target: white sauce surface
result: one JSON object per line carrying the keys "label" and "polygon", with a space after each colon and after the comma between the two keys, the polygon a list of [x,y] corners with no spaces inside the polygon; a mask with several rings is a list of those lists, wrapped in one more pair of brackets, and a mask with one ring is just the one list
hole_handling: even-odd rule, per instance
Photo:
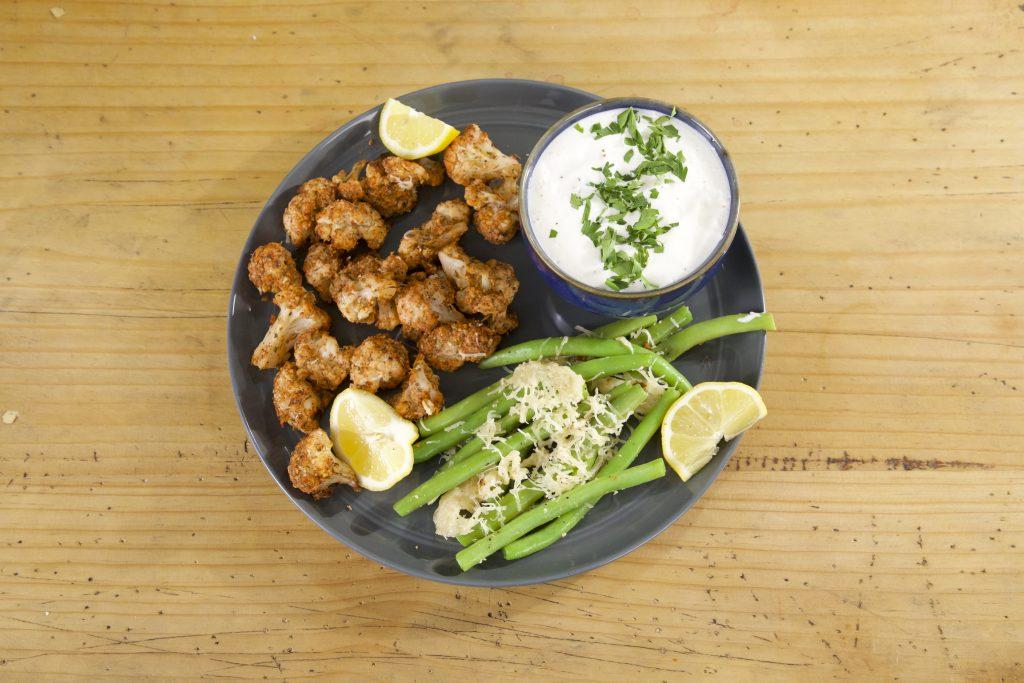
{"label": "white sauce surface", "polygon": [[[611,134],[595,140],[589,129],[595,123],[605,126],[616,118],[624,109],[612,109],[579,120],[583,133],[570,126],[555,137],[537,160],[527,188],[529,218],[540,248],[560,269],[571,277],[594,288],[608,290],[605,280],[613,274],[605,269],[598,249],[582,231],[582,208],[574,209],[570,203],[570,195],[588,196],[593,190],[588,183],[601,181],[603,174],[592,169],[610,162],[614,170],[626,172],[643,160],[636,152],[628,163],[623,157],[630,148],[621,134]],[[685,183],[670,175],[643,178],[645,188],[657,187],[658,195],[650,204],[661,213],[663,223],[678,222],[677,226],[658,238],[665,247],[662,253],[651,252],[644,276],[658,287],[668,286],[688,276],[700,266],[714,250],[725,232],[729,215],[731,196],[726,172],[715,150],[701,133],[677,119],[672,122],[681,133],[678,139],[665,138],[666,149],[672,153],[682,150],[688,171]],[[649,126],[640,116],[659,117],[662,113],[638,108],[638,128],[646,140]],[[597,216],[605,206],[596,195],[592,201],[591,217]],[[623,291],[634,292],[646,289],[640,280]],[[626,216],[629,223],[635,222],[636,215]]]}

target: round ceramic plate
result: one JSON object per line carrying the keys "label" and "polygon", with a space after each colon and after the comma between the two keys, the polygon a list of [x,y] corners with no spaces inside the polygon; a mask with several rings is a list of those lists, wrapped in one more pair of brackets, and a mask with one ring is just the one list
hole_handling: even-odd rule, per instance
{"label": "round ceramic plate", "polygon": [[[684,484],[670,470],[666,478],[604,498],[567,537],[540,553],[509,563],[498,554],[469,572],[461,573],[453,558],[460,545],[435,535],[431,507],[422,508],[404,519],[392,512],[393,503],[431,475],[436,463],[418,465],[409,477],[387,492],[355,492],[341,486],[331,498],[317,502],[291,488],[286,470],[289,454],[301,435],[278,423],[271,402],[273,371],[261,371],[249,364],[250,355],[265,333],[275,307],[263,299],[247,279],[246,263],[255,246],[284,239],[281,214],[299,184],[312,177],[329,176],[361,159],[371,159],[386,151],[376,138],[378,107],[351,120],[312,149],[281,182],[260,214],[243,249],[233,283],[228,315],[228,362],[238,408],[252,444],[286,495],[310,518],[337,539],[363,555],[392,568],[422,578],[465,585],[500,586],[545,582],[584,572],[618,558],[655,536],[683,514],[703,493],[725,465],[739,440],[726,444],[706,467]],[[400,101],[460,128],[477,122],[503,151],[525,157],[548,127],[568,112],[599,97],[555,84],[518,80],[490,79],[440,85],[401,96]],[[504,346],[539,337],[576,334],[576,326],[593,327],[606,321],[569,305],[550,293],[528,258],[521,234],[504,246],[489,245],[472,229],[463,239],[463,247],[478,259],[497,258],[514,266],[522,285],[513,305],[521,325],[501,342]],[[697,321],[725,314],[765,310],[758,270],[747,238],[741,227],[720,269],[708,285],[687,302]],[[690,381],[733,380],[756,386],[761,376],[765,345],[763,332],[728,337],[696,348],[676,363]],[[395,221],[382,252],[394,250],[404,231],[425,221],[439,201],[462,196],[462,188],[448,180],[442,187],[421,189],[418,207]],[[502,370],[483,371],[471,364],[454,373],[439,373],[448,405],[501,377]],[[368,326],[350,324],[341,319],[335,306],[326,306],[334,317],[333,334],[344,344],[353,344],[378,331]],[[656,438],[637,462],[661,456]]]}

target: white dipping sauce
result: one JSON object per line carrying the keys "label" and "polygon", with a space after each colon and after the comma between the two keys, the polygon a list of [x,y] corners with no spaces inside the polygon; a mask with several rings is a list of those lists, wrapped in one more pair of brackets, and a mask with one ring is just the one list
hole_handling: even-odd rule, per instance
{"label": "white dipping sauce", "polygon": [[[634,147],[627,146],[623,134],[612,134],[596,139],[589,130],[594,123],[605,126],[625,110],[620,108],[594,114],[577,122],[583,132],[570,125],[553,139],[536,162],[527,189],[529,220],[540,248],[561,270],[572,278],[597,289],[610,290],[604,281],[613,274],[605,268],[598,249],[582,231],[582,208],[572,208],[569,198],[573,194],[584,197],[594,192],[589,183],[602,181],[602,173],[593,169],[610,162],[612,170],[625,172],[635,167],[643,159],[636,152],[628,163],[623,158]],[[665,250],[660,253],[651,252],[643,275],[658,288],[668,286],[692,274],[712,254],[725,232],[730,213],[731,193],[725,169],[716,151],[704,136],[681,120],[670,121],[679,131],[679,138],[665,138],[665,147],[671,153],[682,151],[687,169],[686,180],[682,182],[671,174],[643,177],[644,196],[652,188],[657,188],[657,195],[649,203],[660,212],[664,224],[679,223],[658,238]],[[646,140],[650,126],[642,117],[659,118],[663,113],[637,108],[637,129]],[[592,198],[591,219],[600,214],[605,205],[597,195]],[[622,291],[636,292],[648,289],[638,280]],[[626,222],[634,223],[637,215],[629,215]]]}

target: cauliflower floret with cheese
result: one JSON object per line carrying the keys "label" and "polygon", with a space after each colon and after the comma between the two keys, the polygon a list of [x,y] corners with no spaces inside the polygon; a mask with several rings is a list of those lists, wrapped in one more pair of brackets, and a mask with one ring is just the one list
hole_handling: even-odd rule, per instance
{"label": "cauliflower floret with cheese", "polygon": [[353,202],[365,200],[365,193],[362,186],[362,182],[359,177],[366,166],[368,162],[365,160],[360,160],[354,164],[351,170],[347,172],[341,171],[331,179],[335,185],[338,197]]}
{"label": "cauliflower floret with cheese", "polygon": [[273,301],[279,309],[264,338],[254,351],[251,361],[254,366],[263,369],[280,366],[287,358],[299,334],[308,330],[327,329],[330,324],[330,317],[326,312],[316,306],[315,298],[313,294],[300,287],[291,287],[275,294]]}
{"label": "cauliflower floret with cheese", "polygon": [[318,237],[340,253],[348,252],[354,250],[362,239],[371,249],[378,249],[385,240],[389,227],[378,212],[369,204],[362,202],[351,202],[344,199],[338,199],[330,204],[317,214],[315,231]]}
{"label": "cauliflower floret with cheese", "polygon": [[342,260],[341,255],[326,243],[317,241],[308,248],[302,267],[307,281],[317,292],[324,301],[333,301],[330,291],[331,285],[342,269]]}
{"label": "cauliflower floret with cheese", "polygon": [[297,430],[308,433],[318,428],[320,414],[326,403],[324,395],[309,381],[301,376],[295,362],[288,361],[278,369],[273,385],[273,403],[278,419],[282,425],[287,424]]}
{"label": "cauliflower floret with cheese", "polygon": [[349,465],[335,456],[333,452],[331,438],[321,429],[315,429],[299,441],[292,452],[287,469],[291,483],[297,489],[317,500],[325,498],[332,494],[337,484],[347,485],[356,490],[360,488],[355,473]]}
{"label": "cauliflower floret with cheese", "polygon": [[438,254],[444,273],[455,283],[458,289],[455,300],[459,309],[468,314],[480,314],[485,316],[489,322],[497,323],[493,327],[507,331],[515,327],[517,323],[507,310],[518,290],[519,284],[513,268],[506,263],[493,259],[484,262],[470,256],[456,244],[445,246]]}
{"label": "cauliflower floret with cheese", "polygon": [[473,223],[478,232],[489,242],[496,244],[504,244],[511,240],[519,230],[518,195],[518,174],[491,183],[475,180],[466,187],[465,194],[466,203],[474,209]]}
{"label": "cauliflower floret with cheese", "polygon": [[394,254],[382,259],[372,254],[366,254],[353,260],[341,270],[331,285],[331,295],[345,319],[355,323],[375,324],[382,329],[393,329],[399,322],[393,301],[406,278],[407,268],[401,258]]}
{"label": "cauliflower floret with cheese", "polygon": [[251,255],[248,265],[248,277],[260,293],[276,293],[292,287],[301,287],[301,279],[294,260],[290,252],[280,243],[272,242],[256,248]]}
{"label": "cauliflower floret with cheese", "polygon": [[408,352],[403,344],[383,334],[378,334],[367,338],[357,346],[352,356],[349,376],[352,386],[375,394],[381,389],[388,389],[396,387],[405,379],[409,372],[409,363]]}
{"label": "cauliflower floret with cheese", "polygon": [[387,155],[370,162],[366,167],[362,186],[367,200],[383,217],[390,217],[410,212],[414,207],[418,199],[418,187],[431,181],[431,175],[421,164],[394,156]]}
{"label": "cauliflower floret with cheese", "polygon": [[398,248],[398,253],[411,268],[423,267],[428,270],[436,269],[435,260],[439,250],[447,245],[456,243],[468,229],[468,221],[470,217],[470,208],[463,200],[455,199],[438,204],[429,220],[419,227],[411,229],[403,236]]}
{"label": "cauliflower floret with cheese", "polygon": [[449,176],[460,185],[467,186],[475,180],[485,183],[507,177],[518,177],[522,165],[515,156],[504,154],[494,146],[488,135],[475,124],[470,124],[451,142],[444,154],[444,164]]}
{"label": "cauliflower floret with cheese", "polygon": [[454,308],[455,293],[447,277],[442,272],[423,277],[422,274],[414,274],[417,279],[411,279],[399,292],[394,301],[398,318],[402,325],[402,334],[413,341],[441,323],[463,320],[464,316]]}
{"label": "cauliflower floret with cheese", "polygon": [[333,183],[325,178],[314,178],[304,183],[300,186],[297,194],[291,199],[284,212],[283,219],[284,230],[289,240],[297,247],[305,246],[308,242],[315,226],[315,216],[336,198],[336,189]]}
{"label": "cauliflower floret with cheese", "polygon": [[432,367],[442,371],[453,372],[468,361],[479,362],[493,353],[500,341],[500,336],[480,322],[463,321],[443,324],[432,329],[419,339],[418,347]]}
{"label": "cauliflower floret with cheese", "polygon": [[409,420],[417,420],[438,413],[444,406],[444,398],[440,388],[439,378],[426,362],[422,354],[418,354],[408,375],[397,394],[390,398],[389,402],[402,417]]}
{"label": "cauliflower floret with cheese", "polygon": [[325,330],[312,330],[303,333],[296,339],[294,350],[295,361],[301,377],[308,379],[321,389],[333,390],[338,388],[348,375],[354,346],[341,346],[335,338]]}

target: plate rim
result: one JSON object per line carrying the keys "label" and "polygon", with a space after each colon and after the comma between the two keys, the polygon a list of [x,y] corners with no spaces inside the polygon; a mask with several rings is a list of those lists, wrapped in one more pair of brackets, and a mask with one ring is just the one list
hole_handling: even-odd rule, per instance
{"label": "plate rim", "polygon": [[[238,282],[245,279],[239,275],[247,270],[248,258],[257,228],[271,207],[272,200],[285,189],[288,178],[323,147],[353,126],[379,113],[383,103],[352,117],[324,137],[297,160],[266,199],[243,243],[237,264],[232,274],[232,284],[228,298],[225,347],[229,374],[235,405],[248,439],[271,478],[297,509],[317,526],[345,547],[372,561],[408,576],[444,584],[477,587],[507,587],[547,583],[589,572],[618,560],[644,545],[662,533],[693,507],[720,475],[742,440],[743,434],[726,444],[719,452],[718,462],[703,488],[694,491],[687,502],[644,535],[639,536],[608,556],[528,579],[495,579],[482,572],[464,572],[450,576],[429,573],[419,569],[399,566],[370,549],[354,547],[336,531],[305,509],[295,495],[275,474],[265,454],[258,444],[255,432],[243,409],[239,388],[240,380],[232,360],[231,334]],[[441,88],[477,85],[520,85],[553,88],[599,100],[602,96],[582,89],[551,82],[519,78],[480,78],[439,83],[396,96],[395,99],[407,98]],[[730,249],[742,245],[749,254],[762,310],[767,310],[763,282],[753,247],[739,219],[736,234]],[[760,342],[758,346],[760,357],[753,388],[759,388],[763,378],[767,354],[767,333],[759,332]]]}

